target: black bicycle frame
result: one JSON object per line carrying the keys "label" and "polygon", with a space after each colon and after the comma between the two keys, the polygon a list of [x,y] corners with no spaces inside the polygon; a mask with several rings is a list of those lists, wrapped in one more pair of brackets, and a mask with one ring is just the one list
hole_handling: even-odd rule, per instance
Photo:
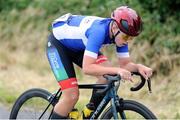
{"label": "black bicycle frame", "polygon": [[[117,109],[116,108],[120,106],[121,102],[119,102],[120,99],[118,95],[117,94],[117,90],[120,84],[120,81],[121,79],[119,75],[113,76],[108,75],[104,75],[104,77],[110,82],[107,84],[86,84],[78,85],[80,89],[102,89],[101,93],[105,93],[105,95],[104,97],[98,106],[96,110],[93,114],[90,119],[97,119],[106,106],[110,101],[111,100],[112,111],[114,119],[118,119]],[[39,118],[40,119],[47,110],[52,103],[53,107],[58,101],[62,93],[61,89],[60,89],[54,94],[53,94],[48,98],[50,103],[49,104],[46,108],[45,110]],[[138,73],[134,73],[132,74],[139,75],[140,75],[141,79],[141,83],[136,86],[131,88],[131,91],[137,91],[143,87],[145,83],[146,80]],[[150,79],[148,81],[148,87],[150,92],[151,92],[151,88]],[[126,118],[126,117],[123,111],[120,114],[122,118]],[[117,88],[116,89],[115,82],[118,81],[119,83]],[[53,108],[52,111],[49,117],[49,119],[53,111]]]}
{"label": "black bicycle frame", "polygon": [[[107,93],[106,94],[99,105],[96,110],[93,114],[90,119],[97,119],[106,106],[110,101],[111,99],[111,103],[113,112],[114,119],[118,119],[116,107],[117,105],[115,104],[119,103],[119,96],[118,98],[117,93],[114,86],[114,82],[112,82],[112,83],[108,85],[109,84],[87,84],[79,85],[79,88],[82,89],[97,89],[101,90],[101,89],[103,90],[108,87],[109,88],[105,90],[107,91],[103,91]],[[50,99],[51,99],[49,104],[45,110],[42,114],[39,119],[41,119],[41,118],[46,111],[50,105],[51,104],[52,104],[54,100],[60,97],[62,92],[61,92],[60,88],[56,93],[51,96]]]}
{"label": "black bicycle frame", "polygon": [[119,96],[118,98],[114,83],[113,81],[112,83],[108,85],[108,89],[106,90],[106,94],[98,106],[96,110],[93,114],[90,119],[97,119],[108,103],[111,101],[113,115],[114,117],[114,119],[118,119],[116,107],[117,105],[118,102],[119,104]]}

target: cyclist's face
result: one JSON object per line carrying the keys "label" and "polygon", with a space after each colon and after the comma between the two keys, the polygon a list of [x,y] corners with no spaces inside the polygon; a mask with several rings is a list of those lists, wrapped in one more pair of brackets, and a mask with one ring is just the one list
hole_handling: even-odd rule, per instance
{"label": "cyclist's face", "polygon": [[125,45],[129,42],[133,40],[134,37],[130,36],[127,35],[120,31],[119,35],[116,36],[115,41],[115,42],[117,46],[121,46]]}
{"label": "cyclist's face", "polygon": [[133,40],[134,37],[130,36],[126,34],[121,31],[120,30],[117,26],[116,29],[114,31],[115,34],[118,33],[116,37],[115,38],[115,42],[117,46],[121,46],[126,45],[129,41]]}

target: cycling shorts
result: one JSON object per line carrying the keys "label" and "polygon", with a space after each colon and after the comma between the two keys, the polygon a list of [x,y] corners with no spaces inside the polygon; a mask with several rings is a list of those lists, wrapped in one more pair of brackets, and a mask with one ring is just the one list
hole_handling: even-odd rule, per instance
{"label": "cycling shorts", "polygon": [[[75,87],[78,87],[78,83],[76,77],[74,68],[73,63],[77,65],[82,68],[83,57],[84,55],[84,50],[76,52],[66,47],[59,41],[55,38],[53,34],[51,34],[50,36],[49,34],[48,40],[46,52],[48,59],[49,62],[52,70],[56,78],[56,79],[62,90]],[[96,64],[99,64],[103,62],[107,61],[107,57],[105,56],[100,52],[99,52],[97,60],[96,59]]]}

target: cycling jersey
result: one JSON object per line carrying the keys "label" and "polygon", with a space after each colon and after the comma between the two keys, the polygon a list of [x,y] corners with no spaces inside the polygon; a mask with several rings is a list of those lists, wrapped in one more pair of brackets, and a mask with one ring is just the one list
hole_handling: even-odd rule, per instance
{"label": "cycling jersey", "polygon": [[[52,27],[52,33],[49,37],[48,39],[47,50],[47,55],[50,65],[55,76],[62,90],[78,86],[73,64],[74,63],[80,67],[82,67],[83,57],[85,55],[95,58],[96,60],[95,64],[99,64],[105,61],[107,61],[107,58],[100,52],[100,48],[105,45],[108,45],[113,43],[109,35],[109,26],[112,19],[108,18],[103,18],[92,16],[84,16],[67,14],[65,15],[60,17],[53,22]],[[120,57],[127,57],[129,56],[128,49],[128,45],[125,45],[121,47],[116,46],[117,55]]]}
{"label": "cycling jersey", "polygon": [[[58,40],[65,46],[70,49],[74,51],[80,51],[85,50],[85,54],[94,58],[97,58],[100,48],[104,45],[110,44],[112,43],[109,34],[109,25],[112,19],[110,18],[103,18],[92,16],[71,15],[70,15],[65,19],[67,20],[63,20],[60,18],[66,18],[64,16],[57,19],[53,22],[52,26],[53,30],[52,30],[55,37]],[[121,47],[116,46],[116,49],[118,57],[129,57],[128,46],[129,45],[125,45]]]}

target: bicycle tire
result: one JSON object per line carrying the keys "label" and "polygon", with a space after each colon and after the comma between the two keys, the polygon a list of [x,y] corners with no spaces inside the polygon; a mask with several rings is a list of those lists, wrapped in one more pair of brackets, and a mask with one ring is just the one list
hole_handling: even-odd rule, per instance
{"label": "bicycle tire", "polygon": [[[146,107],[140,103],[137,102],[132,100],[124,100],[120,103],[124,105],[119,106],[121,107],[117,109],[119,111],[117,111],[120,115],[122,110],[124,112],[129,111],[137,113],[143,117],[143,118],[148,119],[157,119],[155,115]],[[111,106],[109,106],[103,113],[101,117],[101,119],[111,119],[113,116],[113,114],[111,110]],[[131,118],[134,119],[136,118]]]}
{"label": "bicycle tire", "polygon": [[9,119],[17,119],[17,118],[19,111],[24,104],[29,100],[36,97],[46,101],[49,103],[50,102],[48,98],[50,95],[51,97],[51,93],[50,93],[47,91],[43,89],[38,88],[35,88],[28,90],[21,95],[20,96],[16,101],[12,108]]}

